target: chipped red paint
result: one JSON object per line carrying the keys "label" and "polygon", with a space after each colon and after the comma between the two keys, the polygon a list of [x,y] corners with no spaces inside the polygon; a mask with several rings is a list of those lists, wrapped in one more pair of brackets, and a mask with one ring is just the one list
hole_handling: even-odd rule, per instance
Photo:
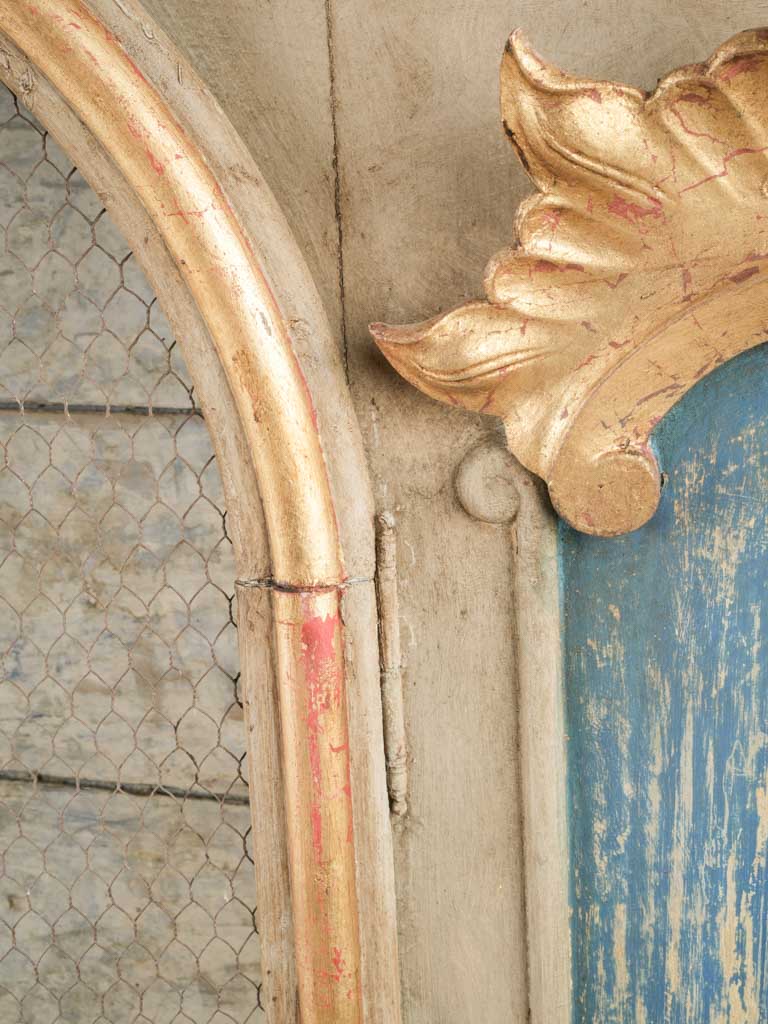
{"label": "chipped red paint", "polygon": [[304,980],[300,988],[302,1005],[320,1012],[318,1017],[309,1012],[308,1021],[328,1024],[338,1021],[359,1024],[361,1000],[358,953],[354,946],[355,936],[343,923],[338,911],[344,904],[344,888],[334,884],[347,863],[354,864],[351,771],[345,688],[345,662],[340,587],[321,588],[274,594],[288,614],[276,616],[277,625],[296,661],[286,695],[283,726],[288,725],[289,742],[297,753],[289,771],[296,771],[295,799],[289,799],[289,828],[296,838],[297,858],[291,862],[292,879],[302,881],[295,891],[303,910],[296,919],[296,946]]}
{"label": "chipped red paint", "polygon": [[587,367],[593,363],[597,358],[597,353],[590,353],[577,365],[576,370],[579,370]]}
{"label": "chipped red paint", "polygon": [[708,132],[704,131],[699,131],[690,127],[684,119],[682,114],[677,109],[674,105],[671,108],[671,112],[683,129],[685,133],[694,137],[707,139],[715,144],[724,146],[727,144],[724,140],[720,139]]}
{"label": "chipped red paint", "polygon": [[647,217],[657,218],[663,216],[662,204],[659,200],[652,198],[648,200],[651,205],[647,207],[627,200],[615,193],[607,208],[610,213],[623,218],[634,224],[640,223]]}
{"label": "chipped red paint", "polygon": [[323,862],[323,822],[322,815],[323,783],[320,748],[323,714],[338,708],[341,694],[340,666],[336,657],[335,642],[339,624],[338,615],[317,616],[311,615],[305,619],[301,626],[302,659],[307,696],[307,716],[309,757],[313,788],[311,810],[312,840],[316,864]]}
{"label": "chipped red paint", "polygon": [[[123,48],[118,38],[110,31],[104,28],[104,35],[122,61],[126,63],[134,77],[147,84],[147,79],[133,60]],[[291,352],[294,362],[294,367],[301,382],[315,431],[319,433],[319,426],[316,407],[303,370],[291,347]],[[149,163],[159,176],[164,174],[166,168],[146,144],[145,151]],[[83,6],[79,4],[71,12],[85,20],[89,20],[96,27],[103,28],[100,22]],[[143,138],[143,133],[137,129],[135,119],[127,113],[126,120],[130,133],[137,138]],[[228,213],[232,213],[219,182],[215,186],[215,193]],[[248,236],[242,235],[242,241],[257,267],[259,262]],[[171,125],[158,125],[167,132],[171,129],[186,138],[185,130],[174,120]],[[276,309],[277,301],[269,283],[262,273],[262,282]],[[174,159],[183,159],[182,154],[176,153]]]}
{"label": "chipped red paint", "polygon": [[[647,394],[636,400],[630,412],[618,420],[619,424],[623,427],[631,420],[636,410],[659,396],[676,394],[683,390],[684,386],[682,383],[674,382],[659,388]],[[640,436],[639,428],[636,427],[636,436]]]}
{"label": "chipped red paint", "polygon": [[341,950],[336,947],[334,947],[332,951],[332,960],[335,970],[334,981],[340,981],[344,974],[346,963]]}
{"label": "chipped red paint", "polygon": [[[112,44],[118,53],[126,62],[135,76],[142,82],[148,82],[136,64],[128,55],[122,46],[119,39],[99,20],[83,5],[79,3],[68,12],[73,16],[81,18],[81,20],[90,22],[91,26],[101,33],[108,43]],[[78,26],[81,30],[83,25]]]}
{"label": "chipped red paint", "polygon": [[718,72],[717,77],[720,81],[729,81],[740,75],[757,69],[760,65],[759,60],[755,57],[744,57],[730,62]]}
{"label": "chipped red paint", "polygon": [[89,59],[96,67],[100,67],[100,63],[98,59],[95,55],[90,49],[86,47],[82,47],[83,51]]}
{"label": "chipped red paint", "polygon": [[726,154],[723,159],[723,166],[721,170],[710,175],[681,189],[679,193],[681,195],[686,192],[693,190],[709,182],[723,177],[728,174],[728,163],[737,157],[744,155],[753,155],[762,153],[768,150],[768,146],[756,148],[752,147],[743,147],[735,149]]}
{"label": "chipped red paint", "polygon": [[[310,391],[303,369],[297,360],[296,365],[297,373],[307,397],[307,402],[309,407],[313,425],[316,431],[319,432],[319,427],[317,410]],[[334,508],[334,517],[335,515],[335,506]]]}
{"label": "chipped red paint", "polygon": [[563,213],[563,209],[548,209],[541,214],[543,224],[550,228],[553,234],[559,227]]}
{"label": "chipped red paint", "polygon": [[540,259],[531,265],[531,273],[537,272],[540,273],[552,273],[561,272],[565,270],[564,266],[552,262],[544,259]]}
{"label": "chipped red paint", "polygon": [[200,218],[218,210],[217,206],[212,203],[209,206],[202,209],[192,209],[184,210],[178,207],[174,210],[165,212],[165,216],[169,218],[179,217],[184,223],[189,223],[189,218],[194,217]]}
{"label": "chipped red paint", "polygon": [[750,266],[730,276],[729,280],[735,283],[740,283],[759,273],[760,272],[760,268],[756,266]]}
{"label": "chipped red paint", "polygon": [[[138,66],[123,48],[119,39],[109,30],[82,4],[77,4],[70,9],[70,14],[84,21],[88,21],[103,34],[106,39],[113,47],[118,58],[127,65],[134,77],[148,85],[147,79]],[[302,369],[291,347],[296,370],[301,381],[315,430],[319,430],[316,407]],[[158,175],[162,175],[166,169],[146,144],[145,151],[148,161]],[[131,134],[136,138],[145,137],[145,133],[138,129],[134,118],[127,112],[126,123]],[[162,124],[158,126],[167,131],[171,130],[186,138],[185,130],[174,120],[169,126]],[[258,260],[249,238],[243,234],[241,240],[258,268]],[[216,197],[221,200],[227,212],[232,213],[219,183],[215,184]],[[262,274],[262,282],[276,309],[277,303],[268,281]],[[40,10],[36,5],[28,3],[28,8],[40,16]],[[176,153],[175,159],[182,158],[181,154]]]}
{"label": "chipped red paint", "polygon": [[697,105],[707,105],[709,101],[709,96],[703,96],[697,93],[690,92],[682,94],[679,98],[677,102],[685,102]]}
{"label": "chipped red paint", "polygon": [[148,146],[145,146],[144,148],[149,162],[155,172],[161,177],[165,172],[165,165],[159,160]]}
{"label": "chipped red paint", "polygon": [[[479,410],[482,413],[487,413],[493,410],[495,397],[495,390],[489,393]],[[458,402],[452,400],[451,404],[458,406]]]}
{"label": "chipped red paint", "polygon": [[628,273],[624,272],[618,274],[615,281],[612,281],[608,278],[601,278],[602,283],[606,284],[611,290],[615,290],[628,276]]}

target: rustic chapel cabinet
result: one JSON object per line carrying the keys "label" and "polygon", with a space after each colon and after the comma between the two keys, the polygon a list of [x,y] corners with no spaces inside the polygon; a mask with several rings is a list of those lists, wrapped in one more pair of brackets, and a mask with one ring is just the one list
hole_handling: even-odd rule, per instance
{"label": "rustic chapel cabinet", "polygon": [[768,704],[763,630],[766,580],[768,144],[768,38],[761,3],[518,2],[327,0],[0,0],[0,656],[0,1019],[73,1024],[254,1024],[757,1024],[768,1019]]}

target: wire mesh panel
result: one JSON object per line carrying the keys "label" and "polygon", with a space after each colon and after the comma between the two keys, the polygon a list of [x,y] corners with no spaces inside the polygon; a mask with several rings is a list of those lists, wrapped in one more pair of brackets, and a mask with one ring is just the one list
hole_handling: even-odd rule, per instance
{"label": "wire mesh panel", "polygon": [[246,1022],[260,1019],[259,945],[255,931],[253,869],[249,853],[250,816],[244,770],[243,714],[239,696],[233,589],[234,569],[217,465],[178,347],[143,274],[95,195],[56,144],[7,90],[0,86],[0,490],[0,984],[0,1021],[54,1024]]}

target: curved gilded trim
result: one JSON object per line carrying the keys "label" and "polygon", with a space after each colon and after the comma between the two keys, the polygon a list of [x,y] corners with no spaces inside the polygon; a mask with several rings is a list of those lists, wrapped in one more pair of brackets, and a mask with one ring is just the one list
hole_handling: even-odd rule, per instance
{"label": "curved gilded trim", "polygon": [[107,150],[141,198],[171,252],[207,324],[228,379],[256,465],[270,539],[274,575],[293,586],[342,583],[344,576],[335,517],[312,401],[290,341],[284,319],[239,222],[196,146],[186,135],[166,103],[115,38],[80,0],[1,0],[0,26],[57,88]]}
{"label": "curved gilded trim", "polygon": [[158,229],[206,323],[230,387],[257,474],[269,534],[273,573],[301,593],[274,596],[288,839],[301,1010],[304,1024],[362,1021],[361,971],[350,784],[350,765],[340,587],[344,579],[333,500],[310,395],[277,304],[245,234],[199,149],[174,119],[170,109],[104,24],[81,2],[0,0],[0,27],[61,94],[111,156]]}

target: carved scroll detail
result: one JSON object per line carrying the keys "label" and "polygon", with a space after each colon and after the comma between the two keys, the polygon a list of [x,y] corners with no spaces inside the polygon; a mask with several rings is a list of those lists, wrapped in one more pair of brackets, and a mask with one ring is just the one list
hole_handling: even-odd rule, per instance
{"label": "carved scroll detail", "polygon": [[638,528],[654,514],[660,496],[660,473],[650,442],[654,426],[695,383],[733,356],[767,339],[768,325],[768,29],[740,33],[720,47],[707,62],[674,70],[650,95],[621,84],[576,79],[542,62],[517,31],[510,39],[500,68],[503,125],[538,191],[520,206],[516,223],[518,243],[493,257],[484,276],[486,297],[414,326],[371,325],[372,333],[388,360],[408,380],[433,398],[504,418],[510,448],[523,464],[546,480],[556,510],[578,530],[610,536]]}

